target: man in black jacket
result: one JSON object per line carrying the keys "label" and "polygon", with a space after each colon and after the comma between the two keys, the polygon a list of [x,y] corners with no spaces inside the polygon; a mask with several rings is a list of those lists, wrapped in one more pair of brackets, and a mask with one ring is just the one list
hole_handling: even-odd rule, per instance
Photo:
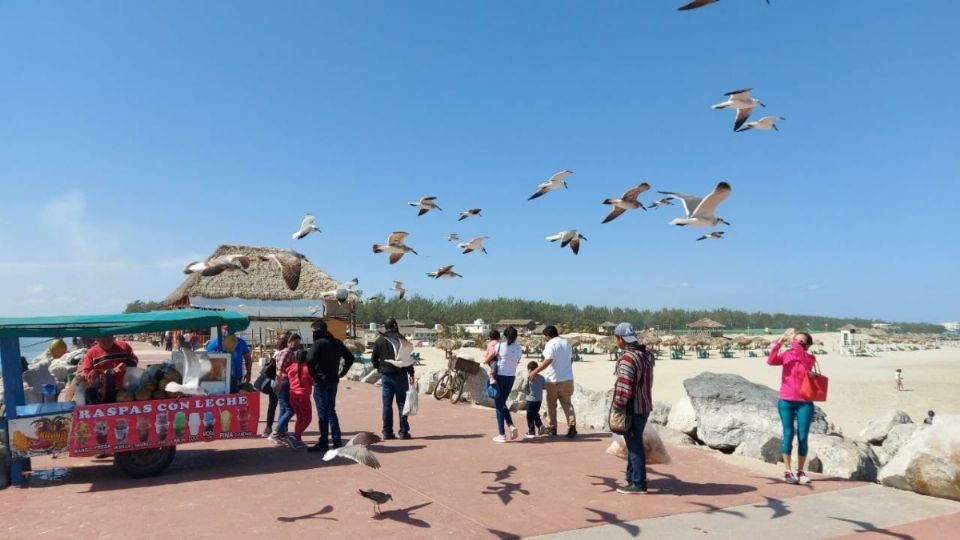
{"label": "man in black jacket", "polygon": [[386,361],[396,359],[396,350],[400,349],[402,337],[395,319],[391,318],[384,323],[385,331],[375,342],[371,358],[373,367],[381,373],[382,399],[382,433],[385,440],[396,439],[393,429],[393,402],[396,401],[400,414],[399,439],[411,439],[408,417],[402,414],[407,392],[414,379],[414,366],[399,368]]}
{"label": "man in black jacket", "polygon": [[336,410],[336,398],[339,379],[346,375],[355,359],[351,351],[338,339],[329,333],[325,321],[319,320],[313,323],[313,342],[307,357],[307,365],[314,382],[313,395],[318,414],[320,434],[319,441],[307,450],[314,452],[326,452],[328,448],[328,432],[334,448],[342,447],[341,431]]}

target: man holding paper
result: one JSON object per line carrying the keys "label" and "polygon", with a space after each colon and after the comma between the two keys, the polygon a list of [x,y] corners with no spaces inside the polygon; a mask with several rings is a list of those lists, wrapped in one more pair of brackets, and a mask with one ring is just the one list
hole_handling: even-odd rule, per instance
{"label": "man holding paper", "polygon": [[396,400],[400,416],[399,425],[399,438],[403,440],[411,439],[408,417],[403,412],[407,392],[414,381],[414,361],[411,357],[412,345],[400,334],[397,321],[391,318],[384,322],[385,330],[374,344],[371,360],[373,367],[378,370],[381,376],[382,394],[382,433],[384,440],[396,439],[393,428],[393,404]]}

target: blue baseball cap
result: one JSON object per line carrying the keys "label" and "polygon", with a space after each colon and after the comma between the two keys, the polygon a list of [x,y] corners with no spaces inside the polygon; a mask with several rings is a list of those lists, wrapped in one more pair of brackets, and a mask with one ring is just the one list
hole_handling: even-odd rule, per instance
{"label": "blue baseball cap", "polygon": [[636,343],[638,340],[633,325],[627,322],[621,322],[615,327],[613,334],[616,336],[620,337],[625,341],[629,343]]}

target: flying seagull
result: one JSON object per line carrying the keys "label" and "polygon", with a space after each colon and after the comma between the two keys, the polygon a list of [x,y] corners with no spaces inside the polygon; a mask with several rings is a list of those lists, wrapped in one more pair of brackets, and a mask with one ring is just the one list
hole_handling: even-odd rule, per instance
{"label": "flying seagull", "polygon": [[360,431],[353,436],[346,444],[346,446],[369,446],[381,442],[382,440],[380,436],[368,431]]}
{"label": "flying seagull", "polygon": [[394,232],[388,237],[387,244],[384,245],[374,244],[372,249],[375,254],[384,252],[390,254],[389,259],[390,264],[394,264],[402,258],[404,254],[409,253],[418,254],[415,250],[404,244],[405,239],[409,234],[406,232]]}
{"label": "flying seagull", "polygon": [[580,240],[586,240],[588,239],[575,230],[566,230],[554,235],[545,237],[547,238],[545,239],[551,242],[561,241],[561,248],[567,247],[568,243],[575,255],[579,254]]}
{"label": "flying seagull", "polygon": [[730,195],[731,187],[728,183],[721,181],[711,193],[702,199],[694,196],[671,192],[658,192],[682,201],[686,214],[686,218],[676,218],[669,223],[678,226],[707,227],[714,227],[721,223],[730,226],[727,221],[715,216],[716,208]]}
{"label": "flying seagull", "polygon": [[453,271],[454,265],[447,265],[439,268],[434,272],[428,272],[427,276],[436,279],[446,278],[444,279],[451,279],[460,277],[464,277],[463,276]]}
{"label": "flying seagull", "polygon": [[467,243],[462,243],[458,244],[458,248],[464,249],[463,254],[467,254],[479,250],[486,254],[487,250],[483,246],[483,241],[489,238],[486,236],[479,236],[473,238]]}
{"label": "flying seagull", "polygon": [[756,106],[766,107],[758,99],[750,97],[751,88],[744,89],[732,91],[725,94],[728,98],[726,101],[712,106],[713,109],[735,109],[737,113],[734,126],[734,131],[738,130],[747,120]]}
{"label": "flying seagull", "polygon": [[563,170],[552,175],[549,180],[538,185],[539,190],[527,199],[530,200],[540,197],[550,191],[560,188],[560,187],[567,188],[566,179],[569,175],[573,174],[572,171],[567,170]]}
{"label": "flying seagull", "polygon": [[461,221],[473,217],[479,217],[480,215],[481,209],[477,208],[473,208],[475,209],[470,209],[460,213],[458,221]]}
{"label": "flying seagull", "polygon": [[651,204],[647,207],[648,209],[657,208],[661,206],[672,206],[673,204],[671,197],[665,197]]}
{"label": "flying seagull", "polygon": [[323,461],[330,461],[338,457],[346,458],[374,469],[378,469],[382,466],[375,455],[371,452],[367,446],[358,444],[356,445],[351,444],[338,448],[333,449],[326,452],[323,457]]}
{"label": "flying seagull", "polygon": [[459,241],[460,239],[457,233],[450,233],[448,236],[447,240],[448,242]]}
{"label": "flying seagull", "polygon": [[411,206],[419,208],[418,216],[421,216],[429,211],[434,209],[443,211],[435,202],[436,198],[435,196],[429,196],[427,197],[421,197],[419,202],[413,202],[407,203]]}
{"label": "flying seagull", "polygon": [[403,286],[403,283],[399,281],[394,281],[391,290],[398,292],[397,300],[401,300],[405,297],[406,290]]}
{"label": "flying seagull", "polygon": [[[693,1],[685,5],[678,8],[678,10],[682,11],[695,9],[718,2],[720,0],[693,0]],[[770,0],[766,0],[766,4],[770,4]]]}
{"label": "flying seagull", "polygon": [[723,238],[725,231],[714,231],[716,232],[711,232],[704,235],[698,238],[697,241],[708,240],[718,240]]}
{"label": "flying seagull", "polygon": [[298,231],[292,234],[292,239],[302,239],[312,232],[321,232],[319,228],[315,224],[315,218],[313,214],[307,213],[304,218]]}
{"label": "flying seagull", "polygon": [[246,270],[250,265],[250,260],[248,256],[237,254],[230,254],[216,257],[204,262],[199,261],[188,264],[184,269],[185,274],[199,273],[203,276],[214,276],[227,271],[240,271],[246,274]]}
{"label": "flying seagull", "polygon": [[296,290],[299,284],[301,273],[301,263],[307,259],[304,255],[291,250],[259,256],[259,260],[264,261],[271,261],[280,269],[282,277],[287,286],[291,290]]}
{"label": "flying seagull", "polygon": [[336,299],[340,305],[341,305],[349,299],[352,294],[355,298],[357,296],[353,289],[359,284],[359,280],[356,277],[349,281],[342,283],[338,283],[335,289],[327,291],[321,293],[321,297],[326,298],[332,297]]}
{"label": "flying seagull", "polygon": [[392,500],[392,496],[390,494],[377,491],[370,489],[368,490],[358,489],[361,496],[372,501],[374,505],[375,514],[380,514],[380,505]]}
{"label": "flying seagull", "polygon": [[200,387],[200,379],[211,371],[211,364],[208,359],[200,357],[196,352],[184,348],[182,352],[184,356],[184,364],[182,368],[182,383],[171,381],[167,383],[163,390],[167,392],[176,393],[193,396],[204,395],[209,394],[206,390]]}
{"label": "flying seagull", "polygon": [[628,210],[635,209],[647,210],[638,200],[638,196],[642,193],[650,189],[650,185],[645,182],[624,192],[620,199],[605,199],[602,204],[608,204],[613,206],[610,212],[602,222],[603,225],[615,219]]}
{"label": "flying seagull", "polygon": [[756,121],[745,123],[742,128],[736,131],[741,132],[752,129],[765,130],[771,130],[779,131],[776,125],[776,120],[785,120],[785,117],[765,116]]}

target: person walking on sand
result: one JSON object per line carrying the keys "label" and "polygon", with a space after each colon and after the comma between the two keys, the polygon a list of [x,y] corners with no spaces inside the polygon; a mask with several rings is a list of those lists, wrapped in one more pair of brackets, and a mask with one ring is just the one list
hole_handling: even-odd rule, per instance
{"label": "person walking on sand", "polygon": [[[812,337],[806,332],[797,333],[791,328],[780,339],[775,342],[767,359],[768,365],[782,366],[781,383],[779,394],[778,408],[783,430],[783,437],[781,447],[782,458],[785,468],[784,479],[789,484],[806,484],[810,482],[803,469],[808,451],[808,436],[815,409],[813,403],[804,399],[801,395],[801,386],[817,359],[807,351],[812,343]],[[791,469],[791,456],[794,434],[797,438],[798,454],[796,475]],[[790,348],[781,354],[780,347],[787,342],[791,343]]]}
{"label": "person walking on sand", "polygon": [[412,365],[404,368],[399,368],[386,361],[396,359],[397,352],[402,346],[398,324],[395,319],[391,318],[384,322],[385,332],[375,341],[371,357],[371,362],[374,368],[380,372],[382,392],[382,434],[384,440],[397,439],[393,429],[393,403],[396,402],[400,414],[399,421],[399,439],[404,440],[411,439],[408,416],[402,414],[406,399],[406,394],[410,386],[414,381],[414,369]]}
{"label": "person walking on sand", "polygon": [[313,323],[313,341],[307,360],[314,383],[313,395],[319,421],[319,441],[307,450],[314,452],[326,452],[332,442],[333,448],[339,448],[343,445],[339,421],[336,410],[336,398],[340,378],[345,376],[355,361],[355,356],[343,343],[329,332],[325,321],[319,320]]}
{"label": "person walking on sand", "polygon": [[895,371],[895,386],[898,391],[903,391],[904,387],[903,386],[904,379],[902,373],[902,369],[898,368]]}
{"label": "person walking on sand", "polygon": [[617,378],[614,388],[613,406],[625,410],[630,419],[630,428],[624,435],[627,451],[626,486],[617,488],[617,492],[623,494],[640,494],[647,493],[646,458],[643,440],[644,429],[653,407],[652,394],[653,372],[654,364],[651,357],[637,339],[635,329],[630,323],[622,322],[615,327],[614,336],[617,346],[622,353],[617,362],[615,373]]}
{"label": "person walking on sand", "polygon": [[514,424],[507,404],[507,400],[515,382],[517,366],[522,356],[522,350],[516,342],[517,338],[517,331],[514,327],[510,326],[505,329],[504,334],[505,341],[499,342],[495,355],[495,380],[497,388],[497,396],[495,403],[497,422],[499,435],[493,439],[494,442],[503,443],[507,441],[505,434],[505,424],[509,431],[509,439],[514,441],[518,436],[518,431]]}
{"label": "person walking on sand", "polygon": [[559,401],[565,415],[568,426],[567,438],[575,438],[577,434],[575,412],[571,400],[574,389],[574,384],[572,366],[572,351],[568,341],[560,337],[556,326],[550,325],[543,330],[543,334],[548,340],[544,347],[543,354],[544,359],[537,368],[528,374],[528,381],[532,382],[537,375],[542,373],[547,382],[546,387],[546,395],[549,425],[547,429],[550,436],[557,436],[557,402]]}

